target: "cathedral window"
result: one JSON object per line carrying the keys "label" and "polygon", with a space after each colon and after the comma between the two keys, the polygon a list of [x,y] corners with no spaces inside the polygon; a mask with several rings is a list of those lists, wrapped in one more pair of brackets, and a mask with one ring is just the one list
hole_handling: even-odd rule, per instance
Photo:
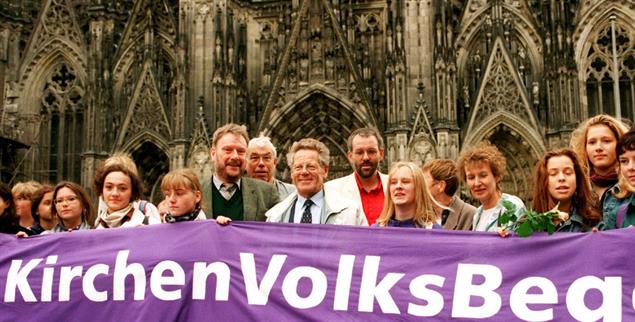
{"label": "cathedral window", "polygon": [[41,106],[42,120],[39,139],[40,143],[39,153],[42,157],[37,160],[39,164],[38,168],[43,170],[40,176],[41,181],[57,182],[61,180],[70,180],[79,182],[81,174],[81,154],[83,142],[83,111],[82,100],[84,92],[79,81],[73,71],[66,64],[60,64],[53,71],[46,82],[40,102]]}
{"label": "cathedral window", "polygon": [[615,24],[615,43],[616,49],[618,84],[617,88],[614,80],[613,53],[612,47],[613,41],[611,24],[607,22],[590,38],[591,46],[587,56],[585,69],[586,83],[586,90],[589,116],[600,114],[616,115],[615,91],[619,91],[620,110],[622,118],[632,120],[635,116],[635,30],[628,28],[617,20]]}

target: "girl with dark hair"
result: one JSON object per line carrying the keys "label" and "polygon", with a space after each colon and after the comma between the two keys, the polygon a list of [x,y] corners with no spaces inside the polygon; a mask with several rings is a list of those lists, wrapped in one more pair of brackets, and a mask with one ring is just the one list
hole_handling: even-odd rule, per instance
{"label": "girl with dark hair", "polygon": [[547,152],[537,164],[535,172],[536,181],[534,186],[533,197],[534,209],[538,212],[546,212],[558,206],[558,210],[569,214],[569,218],[556,228],[558,232],[582,232],[589,231],[601,221],[601,215],[597,207],[597,200],[594,195],[589,184],[588,175],[583,170],[574,151],[570,149],[561,149]]}
{"label": "girl with dark hair", "polygon": [[53,192],[53,199],[54,207],[51,208],[52,215],[58,217],[58,224],[52,229],[43,233],[54,233],[67,231],[91,229],[94,218],[94,207],[89,196],[83,188],[77,184],[72,182],[64,181],[56,185]]}
{"label": "girl with dark hair", "polygon": [[16,213],[15,206],[12,193],[10,188],[4,183],[0,183],[0,233],[13,234],[20,232],[26,233],[26,235],[32,235],[33,233],[31,230],[26,228],[19,225],[19,218]]}
{"label": "girl with dark hair", "polygon": [[623,228],[635,225],[635,128],[632,128],[621,137],[616,147],[616,152],[619,163],[619,183],[607,193],[603,204],[604,222],[603,230],[619,228]]}
{"label": "girl with dark hair", "polygon": [[[98,169],[95,178],[94,185],[95,191],[99,193],[103,199],[105,207],[99,210],[98,217],[95,223],[96,229],[106,228],[133,227],[150,224],[159,224],[161,221],[158,211],[145,211],[151,204],[144,201],[142,205],[140,201],[143,191],[143,184],[137,173],[133,171],[127,166],[119,162],[112,162],[114,163],[106,164]],[[156,209],[152,204],[151,208]]]}

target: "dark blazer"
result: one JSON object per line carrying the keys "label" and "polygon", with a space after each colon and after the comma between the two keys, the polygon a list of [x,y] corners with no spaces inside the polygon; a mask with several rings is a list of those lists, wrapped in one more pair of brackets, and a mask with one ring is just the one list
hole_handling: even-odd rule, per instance
{"label": "dark blazer", "polygon": [[466,203],[458,197],[454,196],[451,204],[450,205],[451,210],[447,219],[443,227],[444,229],[455,230],[472,230],[472,225],[473,217],[476,211],[475,207],[471,205]]}
{"label": "dark blazer", "polygon": [[[244,212],[243,217],[245,221],[266,221],[265,212],[280,201],[278,193],[274,185],[268,183],[263,181],[246,177],[242,177],[240,190],[243,198],[243,208]],[[210,177],[202,181],[202,192],[204,205],[207,209],[206,214],[208,219],[214,218],[213,214],[212,195],[212,178]]]}

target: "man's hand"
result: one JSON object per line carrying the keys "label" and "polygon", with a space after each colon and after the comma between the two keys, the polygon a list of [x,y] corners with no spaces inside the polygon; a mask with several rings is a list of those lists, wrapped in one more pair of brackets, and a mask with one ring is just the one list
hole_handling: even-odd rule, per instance
{"label": "man's hand", "polygon": [[219,216],[216,218],[216,222],[221,225],[227,225],[232,221],[231,218],[230,218],[223,216]]}

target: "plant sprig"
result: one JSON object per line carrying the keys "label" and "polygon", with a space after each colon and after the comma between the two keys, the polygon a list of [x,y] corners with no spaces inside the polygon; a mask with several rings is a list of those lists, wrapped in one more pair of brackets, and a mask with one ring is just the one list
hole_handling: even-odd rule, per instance
{"label": "plant sprig", "polygon": [[517,215],[517,208],[515,204],[507,200],[503,200],[503,204],[505,211],[499,216],[498,221],[499,225],[513,231],[520,237],[526,237],[530,236],[535,232],[546,232],[550,235],[556,231],[556,227],[561,223],[566,221],[569,217],[567,213],[559,211],[557,205],[552,209],[548,211],[539,213],[531,209],[525,211],[521,215]]}

